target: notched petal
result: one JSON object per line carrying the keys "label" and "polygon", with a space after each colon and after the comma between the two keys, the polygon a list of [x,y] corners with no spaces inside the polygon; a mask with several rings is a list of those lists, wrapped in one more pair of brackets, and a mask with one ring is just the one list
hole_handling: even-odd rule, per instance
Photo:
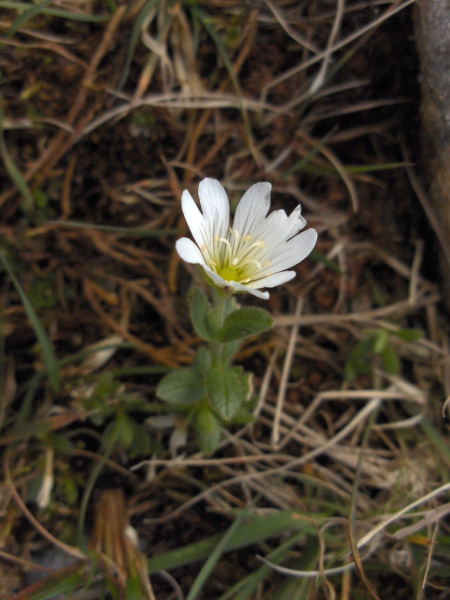
{"label": "notched petal", "polygon": [[222,185],[216,180],[207,178],[201,181],[199,185],[199,196],[204,218],[208,227],[213,234],[222,237],[226,236],[229,227],[230,215],[230,206],[228,197]]}
{"label": "notched petal", "polygon": [[241,199],[237,207],[233,224],[233,228],[237,229],[240,233],[245,232],[250,235],[254,235],[260,224],[266,216],[270,207],[271,199],[270,201],[271,184],[267,182],[260,182],[250,187]]}

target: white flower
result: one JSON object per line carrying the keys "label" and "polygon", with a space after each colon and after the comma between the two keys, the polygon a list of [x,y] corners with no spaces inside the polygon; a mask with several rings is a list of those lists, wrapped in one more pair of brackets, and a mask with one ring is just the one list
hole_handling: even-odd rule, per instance
{"label": "white flower", "polygon": [[307,257],[316,243],[317,233],[313,228],[297,235],[307,222],[301,215],[300,205],[288,216],[284,210],[276,210],[269,215],[271,184],[267,182],[257,183],[246,192],[240,201],[235,214],[233,225],[230,228],[230,206],[226,192],[218,180],[206,179],[200,182],[198,192],[202,209],[201,213],[190,193],[186,189],[182,196],[182,211],[196,243],[187,238],[181,238],[176,243],[176,249],[180,257],[186,262],[201,265],[207,275],[216,286],[229,288],[235,292],[247,292],[263,299],[269,299],[269,292],[261,292],[259,288],[270,288],[284,283],[296,276],[295,271],[286,271]]}

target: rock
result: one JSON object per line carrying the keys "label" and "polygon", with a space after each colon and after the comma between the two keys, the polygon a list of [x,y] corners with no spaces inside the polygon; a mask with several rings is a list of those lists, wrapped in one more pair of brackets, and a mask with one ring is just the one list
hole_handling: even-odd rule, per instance
{"label": "rock", "polygon": [[441,248],[440,264],[444,283],[445,301],[450,312],[450,0],[426,0],[415,5],[415,21],[416,39],[421,71],[421,135],[422,159],[431,207],[435,217],[435,223],[431,223],[438,237]]}

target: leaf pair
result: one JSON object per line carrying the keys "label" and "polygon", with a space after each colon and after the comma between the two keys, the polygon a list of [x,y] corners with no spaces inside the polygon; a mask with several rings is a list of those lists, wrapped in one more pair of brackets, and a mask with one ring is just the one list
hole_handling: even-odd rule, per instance
{"label": "leaf pair", "polygon": [[[189,299],[189,313],[196,333],[204,340],[225,343],[243,339],[247,337],[261,333],[272,327],[273,321],[270,315],[263,309],[256,307],[247,307],[239,308],[232,298],[225,299],[224,306],[217,306],[213,307],[202,289],[194,286]],[[225,314],[216,314],[221,310]]]}
{"label": "leaf pair", "polygon": [[195,409],[196,405],[202,401],[207,401],[217,416],[224,420],[229,421],[237,414],[243,402],[249,398],[251,390],[250,377],[241,367],[233,367],[225,369],[218,367],[211,367],[204,372],[194,368],[188,368],[176,369],[165,376],[159,384],[156,393],[159,398],[169,403],[177,405],[178,410],[189,409]]}

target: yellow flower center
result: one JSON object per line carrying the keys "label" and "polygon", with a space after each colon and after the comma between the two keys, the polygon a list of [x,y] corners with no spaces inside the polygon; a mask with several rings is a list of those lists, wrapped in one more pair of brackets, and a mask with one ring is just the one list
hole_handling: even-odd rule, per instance
{"label": "yellow flower center", "polygon": [[244,284],[266,277],[271,274],[267,270],[270,265],[270,260],[264,260],[264,242],[261,240],[254,242],[251,235],[241,236],[237,230],[230,230],[227,238],[222,238],[216,237],[211,251],[202,245],[202,251],[210,267],[221,277],[226,281],[234,281]]}
{"label": "yellow flower center", "polygon": [[238,268],[235,267],[231,265],[224,265],[223,267],[218,270],[218,275],[222,277],[224,280],[229,281],[239,281],[240,279],[239,275]]}

